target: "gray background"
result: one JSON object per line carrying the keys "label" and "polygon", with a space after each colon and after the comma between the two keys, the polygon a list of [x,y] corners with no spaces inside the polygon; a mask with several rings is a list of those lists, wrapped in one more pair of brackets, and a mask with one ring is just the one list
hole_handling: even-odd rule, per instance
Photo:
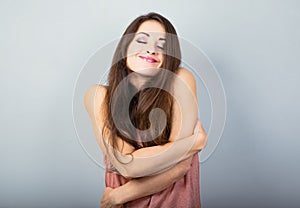
{"label": "gray background", "polygon": [[222,139],[213,155],[205,163],[201,164],[201,194],[203,207],[295,207],[300,204],[299,194],[300,184],[298,177],[300,173],[299,109],[300,103],[299,92],[300,24],[299,1],[244,0],[182,1],[109,1],[105,3],[101,1],[2,1],[0,3],[0,91],[1,97],[0,192],[0,207],[98,207],[103,188],[103,170],[90,159],[79,144],[73,123],[72,112],[72,101],[73,89],[80,70],[94,51],[110,41],[120,36],[126,27],[136,16],[152,11],[159,12],[168,18],[176,27],[179,35],[192,42],[206,53],[215,65],[223,81],[228,105],[227,120]]}

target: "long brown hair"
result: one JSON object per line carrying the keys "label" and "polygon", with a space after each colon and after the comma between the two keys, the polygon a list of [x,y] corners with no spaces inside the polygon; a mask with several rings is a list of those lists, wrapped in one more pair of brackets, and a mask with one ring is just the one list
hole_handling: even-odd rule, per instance
{"label": "long brown hair", "polygon": [[[120,82],[132,72],[126,64],[127,49],[134,36],[129,34],[135,34],[141,24],[146,21],[151,20],[155,20],[164,26],[166,34],[166,40],[164,58],[161,68],[168,70],[176,74],[181,61],[181,54],[178,37],[175,29],[171,23],[166,18],[159,14],[151,12],[151,13],[137,17],[127,28],[123,34],[116,48],[108,77],[108,82],[107,91],[104,103],[107,118],[105,120],[103,131],[103,137],[105,130],[109,130],[109,136],[108,140],[113,147],[117,149],[117,136],[137,149],[150,146],[159,145],[167,143],[171,132],[172,108],[173,98],[168,92],[159,88],[147,88],[139,91],[130,102],[129,114],[132,123],[137,129],[144,130],[148,129],[150,127],[149,116],[150,111],[154,108],[159,108],[165,112],[167,120],[166,125],[159,136],[150,141],[146,141],[138,137],[135,130],[131,131],[125,121],[121,126],[116,127],[112,117],[115,110],[121,111],[120,110],[111,108],[113,95]],[[160,76],[159,80],[163,80],[162,84],[165,85],[164,89],[168,89],[172,84],[172,82],[166,81],[167,76]],[[128,89],[123,89],[123,91],[118,98],[121,101],[126,102]],[[161,128],[160,122],[154,122],[151,127],[154,129]],[[128,87],[135,87],[132,85],[128,85]],[[128,109],[123,110],[126,112],[128,113]]]}

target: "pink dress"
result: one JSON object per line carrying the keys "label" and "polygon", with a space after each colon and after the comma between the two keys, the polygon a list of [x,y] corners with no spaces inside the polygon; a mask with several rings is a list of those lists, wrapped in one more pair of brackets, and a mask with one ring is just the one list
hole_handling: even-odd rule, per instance
{"label": "pink dress", "polygon": [[[148,196],[132,201],[126,203],[121,207],[132,208],[163,208],[167,207],[182,208],[201,208],[200,197],[199,169],[199,164],[198,153],[193,156],[192,164],[190,169],[185,176],[164,190],[155,194]],[[108,168],[110,164],[105,158],[106,162],[106,169],[105,182],[107,187],[115,188],[120,186],[124,184],[129,181],[129,180],[124,177],[116,172],[108,171]]]}

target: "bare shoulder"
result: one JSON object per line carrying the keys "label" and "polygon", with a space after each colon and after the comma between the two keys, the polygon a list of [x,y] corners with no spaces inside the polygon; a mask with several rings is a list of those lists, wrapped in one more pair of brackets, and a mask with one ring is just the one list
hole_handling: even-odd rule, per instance
{"label": "bare shoulder", "polygon": [[[98,138],[102,138],[103,134],[102,135],[102,128],[104,125],[105,120],[107,117],[104,106],[104,102],[103,102],[107,93],[107,89],[106,86],[95,84],[94,84],[87,88],[87,89],[84,96],[84,104],[87,111],[90,117],[93,126],[97,141],[98,141],[103,152],[107,151],[106,150],[102,144],[103,144],[103,140]],[[120,139],[117,139],[117,144],[120,152],[125,153],[131,153],[134,151],[134,147]],[[110,132],[109,128],[108,131],[103,132],[104,133],[104,137],[105,141],[108,137],[109,139]]]}
{"label": "bare shoulder", "polygon": [[[196,95],[196,81],[194,76],[192,72],[185,68],[179,68],[177,72],[177,76],[184,82],[186,86],[190,88],[195,95]],[[176,85],[179,86],[181,85]]]}
{"label": "bare shoulder", "polygon": [[84,104],[87,111],[90,115],[90,116],[94,114],[95,113],[95,109],[100,109],[103,102],[107,92],[107,90],[105,86],[97,84],[94,84],[87,88],[87,89],[84,96]]}
{"label": "bare shoulder", "polygon": [[195,80],[194,76],[192,72],[185,68],[179,68],[177,74],[179,77],[185,81],[190,82],[195,82]]}

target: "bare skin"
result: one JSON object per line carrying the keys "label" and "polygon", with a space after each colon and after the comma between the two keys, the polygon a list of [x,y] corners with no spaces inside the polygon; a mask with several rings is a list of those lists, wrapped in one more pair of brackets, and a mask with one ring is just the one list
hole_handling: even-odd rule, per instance
{"label": "bare skin", "polygon": [[[135,179],[133,179],[124,185],[115,189],[107,188],[105,189],[104,194],[101,201],[101,207],[106,207],[119,205],[148,195],[156,193],[166,188],[178,180],[182,177],[189,171],[192,158],[186,160],[179,163],[170,169],[160,174],[152,176]],[[101,97],[103,98],[103,93],[102,96],[94,96],[93,94],[93,102],[86,102],[86,106],[93,124],[95,134],[98,139],[99,137],[100,129],[101,117],[97,116],[101,114],[93,112],[91,109],[101,109],[101,105],[102,101]],[[198,123],[200,127],[197,136],[195,139],[196,152],[202,149],[205,145],[207,141],[206,134],[199,120]],[[189,82],[189,83],[193,83],[192,78],[188,72],[187,75],[181,75],[183,79]],[[128,147],[128,149],[130,152],[132,147]],[[149,148],[143,148],[145,152]],[[87,94],[86,98],[90,97]],[[92,105],[95,108],[91,108]]]}
{"label": "bare skin", "polygon": [[[119,138],[120,146],[123,146],[121,153],[125,154],[130,152],[136,158],[143,157],[150,160],[152,155],[162,155],[163,160],[163,153],[168,151],[171,145],[176,145],[184,140],[178,138],[185,138],[192,135],[196,122],[199,127],[194,137],[190,140],[192,145],[185,158],[181,162],[169,165],[167,169],[162,168],[162,172],[155,175],[134,178],[124,185],[114,189],[107,187],[105,190],[101,200],[101,207],[120,207],[121,204],[149,195],[159,192],[163,190],[184,176],[189,170],[191,166],[192,156],[199,151],[205,146],[207,141],[206,134],[199,120],[197,122],[198,109],[198,105],[189,105],[190,103],[197,102],[196,83],[192,74],[187,69],[180,69],[178,75],[186,84],[193,93],[194,98],[186,97],[186,93],[180,91],[180,88],[175,90],[180,98],[179,103],[174,102],[174,108],[171,134],[169,139],[169,143],[152,147],[139,149],[137,152],[131,145],[124,143]],[[96,138],[102,150],[105,154],[105,148],[103,148],[103,141],[101,137],[103,124],[103,119],[106,113],[98,109],[104,109],[102,103],[106,92],[104,86],[94,85],[87,90],[85,97],[85,106],[89,114],[93,127]],[[154,31],[158,34],[164,34],[164,28],[158,23],[154,21],[147,21],[140,26],[140,30],[137,33],[141,31],[150,34],[150,39],[146,39],[148,46],[150,43],[151,51],[155,51],[157,45],[162,43],[158,42],[159,36],[153,38],[150,33]],[[130,51],[130,46],[129,51],[131,55],[129,59],[133,69],[138,73],[139,67],[143,68],[147,67],[147,63],[141,61],[139,57],[143,51]],[[159,61],[157,63],[159,67],[163,60],[159,50],[154,53],[151,56]],[[130,177],[132,173],[127,173]],[[144,40],[146,38],[141,36]]]}

